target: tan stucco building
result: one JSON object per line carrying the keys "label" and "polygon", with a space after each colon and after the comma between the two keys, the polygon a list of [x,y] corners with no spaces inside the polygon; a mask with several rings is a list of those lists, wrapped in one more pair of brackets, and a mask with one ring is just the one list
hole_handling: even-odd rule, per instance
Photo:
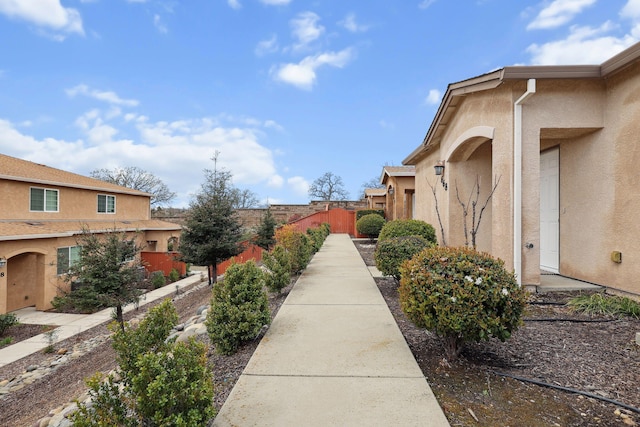
{"label": "tan stucco building", "polygon": [[[477,248],[503,259],[524,285],[540,285],[541,271],[547,271],[640,295],[640,171],[640,44],[636,44],[600,65],[563,66],[512,66],[450,85],[421,145],[404,160],[402,164],[415,166],[415,218],[430,222],[449,246],[465,245],[461,200],[465,204],[476,198],[474,186],[477,181],[480,187],[478,210],[495,185],[495,191],[484,212],[477,236]],[[433,167],[444,161],[444,174],[437,177]],[[440,231],[435,201],[438,205],[444,236]]]}
{"label": "tan stucco building", "polygon": [[384,210],[386,205],[386,188],[368,188],[364,190],[365,199],[367,202],[367,209],[380,209]]}
{"label": "tan stucco building", "polygon": [[181,227],[176,224],[150,218],[150,194],[0,154],[0,192],[3,201],[0,210],[0,314],[34,305],[39,310],[46,310],[52,307],[50,302],[60,289],[68,286],[60,279],[67,266],[78,253],[77,237],[85,227],[93,232],[116,230],[135,234],[138,242],[147,251],[166,252],[170,239],[174,243],[179,239]]}
{"label": "tan stucco building", "polygon": [[385,217],[388,221],[399,219],[412,219],[414,215],[415,166],[384,166],[381,173],[380,182],[385,191],[384,195],[385,199],[384,203]]}

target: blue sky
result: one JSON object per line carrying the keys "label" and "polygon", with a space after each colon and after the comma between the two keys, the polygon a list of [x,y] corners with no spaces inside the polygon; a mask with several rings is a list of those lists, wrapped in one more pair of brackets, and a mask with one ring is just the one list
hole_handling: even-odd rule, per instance
{"label": "blue sky", "polygon": [[274,203],[308,203],[308,185],[327,171],[341,177],[352,199],[358,198],[363,183],[379,176],[384,165],[397,165],[422,142],[448,84],[510,65],[564,64],[599,64],[640,39],[640,0],[554,0],[532,1],[496,0],[175,0],[0,0],[0,153],[87,175],[94,169],[137,166],[159,176],[178,196],[172,206],[185,207],[204,179],[203,169],[213,169],[212,156],[219,151],[219,164],[232,172],[237,187],[254,191],[262,201]]}

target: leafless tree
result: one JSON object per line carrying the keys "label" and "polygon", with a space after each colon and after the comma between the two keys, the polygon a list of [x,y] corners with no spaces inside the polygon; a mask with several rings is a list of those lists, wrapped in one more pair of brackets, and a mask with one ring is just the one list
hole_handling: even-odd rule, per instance
{"label": "leafless tree", "polygon": [[327,172],[323,175],[314,181],[309,188],[309,196],[313,199],[318,199],[323,201],[342,200],[348,200],[348,192],[344,189],[344,185],[341,177],[335,175],[331,172]]}
{"label": "leafless tree", "polygon": [[[480,193],[480,189],[479,176],[476,176],[476,181],[471,190],[466,204],[460,199],[457,182],[456,183],[456,196],[458,201],[462,207],[463,213],[463,224],[465,239],[465,246],[469,246],[469,233],[471,236],[471,244],[473,249],[476,249],[476,237],[481,221],[483,213],[496,189],[502,176],[497,177],[494,185],[482,206],[478,209],[478,205]],[[471,230],[468,229],[467,221],[470,207],[471,207]],[[473,198],[475,192],[475,200]]]}
{"label": "leafless tree", "polygon": [[438,200],[436,194],[436,186],[431,184],[427,178],[427,184],[428,184],[432,191],[435,202],[435,208],[440,228],[442,239],[442,245],[445,246],[447,245],[440,213],[439,210]]}
{"label": "leafless tree", "polygon": [[91,177],[107,182],[148,193],[152,195],[151,200],[151,206],[156,207],[166,205],[176,197],[175,193],[170,191],[168,187],[162,180],[151,173],[137,167],[128,166],[128,167],[109,169],[104,168],[95,170],[90,173]]}

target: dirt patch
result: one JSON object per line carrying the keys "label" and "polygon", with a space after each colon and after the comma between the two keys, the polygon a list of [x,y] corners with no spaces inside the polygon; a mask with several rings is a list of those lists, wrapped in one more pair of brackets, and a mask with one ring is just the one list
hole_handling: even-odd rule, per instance
{"label": "dirt patch", "polygon": [[[380,278],[376,282],[407,342],[452,426],[474,426],[478,425],[499,426],[609,426],[632,425],[640,420],[640,414],[620,406],[582,395],[553,389],[514,379],[508,376],[515,376],[586,392],[640,408],[640,348],[635,343],[635,333],[640,331],[640,319],[616,319],[578,315],[562,304],[576,294],[568,293],[535,295],[526,312],[524,325],[505,343],[493,340],[467,345],[459,360],[451,364],[445,360],[440,339],[430,332],[415,327],[402,312],[398,300],[397,283],[392,278]],[[375,246],[366,242],[355,243],[367,265],[375,265],[373,258]]]}

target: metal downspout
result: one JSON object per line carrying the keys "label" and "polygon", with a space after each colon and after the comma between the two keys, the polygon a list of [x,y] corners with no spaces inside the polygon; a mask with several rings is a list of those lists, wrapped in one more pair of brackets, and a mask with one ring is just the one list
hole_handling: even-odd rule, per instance
{"label": "metal downspout", "polygon": [[514,187],[513,208],[513,248],[514,268],[518,285],[522,285],[522,184],[522,104],[536,92],[536,79],[529,79],[527,82],[527,90],[514,104],[514,140],[513,183]]}

